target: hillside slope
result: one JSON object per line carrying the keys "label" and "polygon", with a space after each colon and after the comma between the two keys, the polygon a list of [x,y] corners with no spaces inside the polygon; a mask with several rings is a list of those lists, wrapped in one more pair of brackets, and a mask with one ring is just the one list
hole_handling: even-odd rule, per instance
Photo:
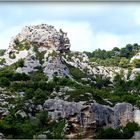
{"label": "hillside slope", "polygon": [[[70,51],[70,41],[66,33],[61,28],[59,32],[52,26],[45,24],[40,24],[42,25],[27,26],[16,36],[12,38],[9,47],[5,52],[1,50],[0,61],[0,119],[1,117],[0,126],[0,132],[4,134],[0,137],[13,138],[89,138],[98,137],[98,128],[108,128],[110,127],[119,130],[120,134],[122,126],[124,130],[129,128],[126,124],[135,125],[134,121],[140,124],[139,117],[140,98],[139,93],[139,82],[140,76],[133,72],[133,69],[119,67],[110,65],[106,66],[101,65],[96,62],[90,60],[86,53]],[[134,133],[133,129],[133,133],[126,138],[131,138]],[[124,132],[121,138],[124,138],[125,134]],[[140,129],[136,127],[135,131]]]}

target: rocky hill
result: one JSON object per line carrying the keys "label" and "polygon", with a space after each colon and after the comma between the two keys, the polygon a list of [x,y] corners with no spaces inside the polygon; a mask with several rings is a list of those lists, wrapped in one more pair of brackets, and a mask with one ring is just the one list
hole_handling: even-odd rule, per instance
{"label": "rocky hill", "polygon": [[[66,32],[61,29],[58,32],[52,25],[42,24],[41,25],[27,26],[16,36],[12,38],[9,47],[6,51],[1,51],[0,58],[0,117],[1,118],[0,127],[1,137],[12,138],[90,138],[97,137],[99,132],[98,129],[105,128],[113,128],[113,131],[120,131],[116,138],[121,134],[121,138],[131,138],[136,130],[139,130],[139,126],[135,128],[129,137],[125,132],[127,128],[129,132],[129,125],[138,125],[133,122],[140,124],[139,115],[140,110],[139,81],[140,77],[134,66],[130,68],[109,65],[105,66],[101,65],[95,61],[90,61],[87,53],[69,51],[71,44]],[[121,129],[125,129],[122,134]]]}

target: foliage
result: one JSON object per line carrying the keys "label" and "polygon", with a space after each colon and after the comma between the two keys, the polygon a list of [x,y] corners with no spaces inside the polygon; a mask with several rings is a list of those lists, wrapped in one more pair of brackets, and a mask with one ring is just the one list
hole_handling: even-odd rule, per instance
{"label": "foliage", "polygon": [[16,58],[16,55],[13,53],[9,53],[9,58],[14,59]]}
{"label": "foliage", "polygon": [[0,56],[3,56],[6,50],[2,49],[0,49]]}
{"label": "foliage", "polygon": [[70,73],[73,77],[74,78],[77,80],[81,80],[79,79],[84,78],[86,77],[86,74],[81,70],[80,69],[73,66],[67,64],[68,67],[70,71]]}
{"label": "foliage", "polygon": [[[47,111],[37,112],[33,112],[33,116],[36,117],[31,119],[27,118],[21,118],[14,115],[18,110],[23,110],[28,113],[28,108],[25,108],[24,104],[30,100],[36,106],[45,102],[45,100],[51,98],[53,91],[59,92],[61,88],[67,86],[73,89],[67,91],[58,97],[64,99],[66,96],[68,101],[73,101],[77,102],[82,101],[93,102],[93,100],[101,104],[113,106],[115,104],[119,102],[127,102],[140,108],[140,96],[139,98],[140,90],[140,75],[137,75],[133,81],[129,80],[124,80],[123,73],[118,75],[117,73],[112,83],[108,77],[100,75],[95,75],[94,77],[90,77],[91,81],[82,82],[81,78],[88,78],[88,75],[86,73],[86,69],[84,72],[78,68],[76,68],[70,65],[67,65],[73,78],[65,77],[55,77],[51,80],[48,80],[48,78],[43,72],[43,67],[37,67],[38,72],[33,72],[29,74],[21,73],[17,73],[13,70],[24,65],[24,60],[20,59],[19,61],[9,67],[5,67],[0,69],[0,86],[7,88],[8,91],[11,91],[11,94],[18,92],[24,92],[24,98],[15,101],[16,105],[13,112],[11,110],[10,114],[1,120],[0,121],[0,131],[8,138],[33,138],[33,135],[41,134],[44,131],[51,131],[47,135],[48,138],[64,138],[64,133],[63,129],[65,125],[65,120],[61,119],[57,121],[50,121]],[[97,50],[91,53],[86,52],[90,58],[90,61],[95,61],[102,65],[113,66],[119,66],[123,68],[128,68],[130,59],[139,49],[139,45],[136,44],[132,45],[128,44],[125,48],[120,49],[116,47],[110,51],[101,50]],[[102,129],[98,131],[97,138],[131,138],[135,131],[140,129],[135,123],[131,123],[127,124],[125,128],[113,129]],[[39,53],[37,44],[33,44],[36,55],[38,60],[43,64],[43,60],[45,52]],[[135,67],[139,67],[139,62],[134,62]],[[113,104],[110,104],[103,99],[106,99]],[[56,53],[52,53],[53,57],[57,55]],[[20,43],[16,42],[17,47]]]}
{"label": "foliage", "polygon": [[129,61],[127,58],[123,57],[122,57],[119,63],[119,66],[123,68],[127,68],[128,67]]}
{"label": "foliage", "polygon": [[122,132],[118,129],[114,130],[116,129],[109,128],[107,129],[100,129],[96,137],[98,139],[121,139],[122,137]]}
{"label": "foliage", "polygon": [[96,138],[99,139],[129,139],[133,137],[135,131],[136,131],[140,130],[140,128],[137,123],[133,122],[129,122],[124,128],[114,129],[111,128],[101,129],[98,130]]}
{"label": "foliage", "polygon": [[136,68],[140,68],[140,59],[135,59],[132,61],[132,65]]}
{"label": "foliage", "polygon": [[24,65],[24,60],[23,59],[19,59],[15,64],[15,67],[18,68],[19,67],[23,67]]}
{"label": "foliage", "polygon": [[51,132],[47,134],[49,138],[53,139],[54,138],[63,138],[64,136],[63,127],[64,129],[65,124],[65,120],[61,119],[57,122],[53,121],[54,122],[50,122],[48,115],[48,112],[44,110],[36,114],[35,118],[33,119],[32,119],[24,118],[26,119],[20,118],[14,115],[15,114],[11,112],[9,116],[8,114],[4,119],[0,120],[0,131],[7,137],[5,138],[16,139],[32,139],[34,135],[40,134],[44,131],[49,131]]}
{"label": "foliage", "polygon": [[34,103],[37,104],[43,104],[46,99],[47,95],[45,93],[42,89],[38,88],[34,93]]}
{"label": "foliage", "polygon": [[4,58],[1,58],[0,61],[0,65],[2,65],[6,62]]}
{"label": "foliage", "polygon": [[33,46],[33,50],[36,54],[36,58],[39,60],[40,64],[43,64],[44,54],[45,56],[46,51],[39,52],[38,49],[39,47],[37,43],[34,43]]}
{"label": "foliage", "polygon": [[9,79],[5,77],[1,77],[0,80],[0,86],[2,87],[6,87],[10,85],[10,83]]}
{"label": "foliage", "polygon": [[88,56],[90,61],[92,62],[96,62],[100,65],[107,66],[119,66],[125,68],[130,67],[129,62],[132,56],[133,57],[140,49],[140,45],[139,45],[135,43],[136,44],[130,45],[132,44],[127,44],[124,48],[123,46],[120,50],[118,47],[114,47],[111,51],[109,51],[98,49],[92,52],[85,52]]}
{"label": "foliage", "polygon": [[60,119],[58,122],[54,121],[51,123],[49,123],[49,127],[48,128],[50,131],[51,132],[48,136],[49,139],[63,139],[64,138],[64,134],[65,120],[64,119]]}
{"label": "foliage", "polygon": [[19,50],[17,51],[22,51],[26,49],[27,50],[29,50],[30,46],[28,42],[26,41],[28,40],[24,40],[20,42],[19,41],[17,38],[14,42],[15,44],[14,49]]}

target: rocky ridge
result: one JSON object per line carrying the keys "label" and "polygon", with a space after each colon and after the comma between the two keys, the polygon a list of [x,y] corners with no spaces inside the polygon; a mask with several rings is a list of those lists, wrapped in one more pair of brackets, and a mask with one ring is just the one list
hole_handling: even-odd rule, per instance
{"label": "rocky ridge", "polygon": [[[67,38],[67,33],[63,32],[60,28],[60,31],[57,31],[53,26],[45,24],[40,24],[42,25],[28,26],[24,27],[21,32],[17,36],[12,38],[8,49],[3,56],[0,57],[0,61],[1,63],[0,67],[13,64],[17,62],[18,60],[23,59],[24,59],[24,66],[22,67],[18,67],[16,71],[22,73],[29,73],[33,71],[37,71],[37,67],[42,67],[45,74],[47,74],[51,79],[55,74],[53,73],[56,73],[61,76],[66,76],[64,75],[70,76],[69,71],[66,66],[61,62],[64,62],[75,67],[87,72],[88,75],[96,76],[97,75],[104,75],[105,77],[109,77],[112,79],[114,74],[121,71],[122,70],[118,67],[110,67],[98,66],[98,64],[89,62],[89,60],[86,54],[78,52],[70,52],[70,41],[68,37]],[[126,78],[128,71],[124,69]],[[62,52],[64,55],[60,56]],[[68,52],[70,53],[68,54],[64,54]]]}
{"label": "rocky ridge", "polygon": [[[88,81],[96,83],[95,78],[99,75],[105,77],[109,77],[112,83],[114,76],[118,73],[124,72],[124,79],[127,79],[128,70],[117,67],[108,67],[100,66],[96,63],[92,62],[89,62],[88,56],[84,53],[70,51],[70,41],[66,33],[61,30],[57,31],[54,27],[46,24],[42,24],[40,25],[32,26],[28,26],[23,29],[16,37],[12,38],[8,49],[3,56],[0,56],[0,67],[11,66],[15,63],[22,62],[22,64],[14,69],[16,72],[29,74],[39,70],[43,72],[51,80],[55,77],[68,77],[72,80],[82,85],[82,81]],[[139,109],[135,107],[128,103],[118,103],[111,107],[112,103],[108,101],[104,101],[111,106],[103,105],[98,103],[92,98],[90,93],[83,94],[83,96],[90,96],[90,102],[82,101],[77,102],[73,101],[67,101],[68,96],[66,96],[66,92],[76,90],[73,88],[68,87],[59,88],[59,92],[56,92],[56,88],[51,94],[51,97],[45,101],[43,105],[34,105],[32,100],[28,100],[25,104],[25,110],[29,110],[29,113],[23,110],[19,110],[15,113],[19,115],[23,118],[27,117],[34,118],[33,113],[38,111],[47,110],[49,115],[52,119],[57,120],[60,118],[65,118],[67,122],[66,128],[64,129],[68,132],[67,138],[73,138],[79,133],[79,129],[83,128],[83,136],[90,130],[95,132],[98,127],[108,127],[117,128],[121,126],[125,126],[129,122],[136,122],[140,124],[139,115]],[[78,70],[84,75],[82,78],[80,76],[80,83],[71,73],[71,68]],[[3,101],[3,105],[8,104],[7,99],[10,99],[9,95],[5,96],[6,97],[1,97],[1,104]],[[0,113],[4,116],[8,112],[8,108],[3,107]],[[11,99],[14,98],[16,99],[19,96],[18,92],[15,96],[11,96]],[[133,79],[135,75],[133,72],[130,78]],[[61,94],[65,96],[64,98],[61,98]],[[24,92],[20,95],[20,96],[24,96]],[[14,106],[11,102],[11,106],[14,107]],[[55,98],[50,98],[53,96]]]}

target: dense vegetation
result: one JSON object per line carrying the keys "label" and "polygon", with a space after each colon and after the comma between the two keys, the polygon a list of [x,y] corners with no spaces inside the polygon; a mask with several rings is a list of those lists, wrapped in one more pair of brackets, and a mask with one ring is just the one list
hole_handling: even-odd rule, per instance
{"label": "dense vegetation", "polygon": [[[61,88],[63,88],[66,86],[72,89],[64,94],[58,94],[59,98],[64,99],[67,95],[67,101],[73,101],[77,102],[82,101],[86,101],[93,102],[93,100],[101,104],[112,106],[119,102],[127,102],[140,108],[140,74],[136,76],[134,80],[123,80],[123,71],[121,74],[117,74],[112,82],[111,82],[109,78],[102,76],[103,75],[90,76],[84,71],[80,69],[65,63],[68,68],[73,79],[71,79],[68,77],[55,77],[51,80],[48,80],[48,78],[43,72],[42,67],[36,67],[37,71],[29,74],[21,73],[16,73],[14,70],[19,67],[24,67],[24,59],[20,59],[20,60],[10,66],[5,67],[0,69],[0,87],[6,89],[12,95],[16,93],[23,93],[23,98],[19,97],[12,102],[15,104],[15,108],[10,108],[10,114],[0,120],[0,131],[8,138],[33,138],[33,136],[40,134],[43,132],[47,132],[47,138],[64,138],[65,132],[64,134],[65,119],[61,119],[57,121],[51,121],[48,115],[48,112],[42,110],[41,112],[35,111],[30,113],[34,118],[27,117],[23,118],[19,115],[16,115],[17,111],[22,110],[28,114],[29,112],[28,108],[25,107],[25,103],[32,102],[36,107],[39,105],[43,105],[45,101],[50,98],[55,98],[56,95],[53,95],[52,92],[59,92]],[[132,56],[133,56],[139,51],[140,47],[137,43],[133,45],[129,44],[125,47],[120,49],[116,47],[110,51],[101,50],[99,49],[92,52],[85,52],[89,57],[91,62],[96,62],[100,65],[109,66],[119,66],[125,68],[130,68],[131,71],[131,66],[140,67],[140,60],[134,60],[132,64],[129,63]],[[131,138],[136,130],[140,130],[136,123],[129,123],[123,128],[114,129],[110,128],[106,129],[98,129],[96,138]],[[36,58],[38,59],[41,64],[43,64],[45,52],[40,53],[38,50],[38,46],[35,42],[33,45],[33,50],[36,54]],[[20,45],[17,39],[15,42],[17,50],[29,49],[27,42],[23,41]],[[51,55],[55,57],[58,55],[54,51]],[[5,60],[1,58],[0,64],[4,64]],[[10,58],[14,59],[15,55],[11,53]],[[90,78],[91,80],[84,81],[83,78]],[[0,55],[3,55],[5,51],[0,51]],[[112,103],[111,104],[104,99],[106,99]],[[71,59],[70,55],[68,59]]]}
{"label": "dense vegetation", "polygon": [[[48,121],[47,116],[48,118],[47,111],[46,113],[37,112],[32,114],[36,118],[31,121],[28,117],[24,118],[13,115],[19,110],[23,110],[26,112],[28,112],[27,108],[24,108],[24,103],[30,100],[32,100],[35,105],[43,104],[47,98],[54,97],[50,94],[54,91],[58,92],[61,87],[67,86],[73,88],[74,90],[66,92],[66,95],[60,95],[60,98],[64,99],[64,96],[69,95],[67,101],[90,101],[95,100],[102,104],[106,104],[112,106],[118,102],[128,102],[140,107],[140,96],[139,98],[140,90],[140,86],[139,82],[140,78],[140,74],[132,81],[126,81],[122,79],[122,75],[117,74],[114,80],[114,83],[111,83],[109,79],[101,76],[101,75],[93,79],[97,82],[89,82],[88,85],[84,84],[79,84],[72,80],[67,77],[60,78],[56,77],[52,80],[48,82],[48,78],[41,70],[36,72],[31,73],[28,75],[24,73],[20,74],[21,73],[16,73],[7,67],[0,70],[0,87],[6,87],[11,93],[18,92],[25,92],[24,97],[19,99],[15,101],[16,107],[10,110],[10,114],[0,121],[0,131],[8,138],[31,138],[35,135],[45,131],[53,129],[54,134],[48,133],[49,138],[62,138],[58,130],[62,133],[64,125],[64,120],[60,120],[59,122],[52,122]],[[113,136],[118,138],[120,137],[122,138],[127,134],[123,133],[122,135],[120,130],[106,129],[108,130],[102,130],[98,137],[101,138],[109,138],[109,132],[115,132]],[[79,75],[79,70],[75,70],[73,77]],[[42,115],[46,115],[42,123],[41,121],[39,116]],[[104,100],[105,98],[112,102],[112,105],[108,103]],[[33,130],[26,136],[25,135],[29,130]],[[130,139],[130,135],[126,137]],[[127,128],[124,128],[124,131],[127,130]],[[85,94],[89,92],[91,94]]]}
{"label": "dense vegetation", "polygon": [[99,139],[131,139],[133,136],[135,131],[139,131],[140,129],[140,128],[137,123],[131,122],[133,123],[129,123],[123,128],[116,129],[108,128],[104,129],[102,128],[98,130],[96,138]]}
{"label": "dense vegetation", "polygon": [[3,56],[6,50],[2,49],[0,51],[0,56]]}
{"label": "dense vegetation", "polygon": [[132,45],[130,44],[129,44],[124,47],[120,49],[118,47],[114,47],[111,51],[109,51],[98,49],[92,52],[85,52],[88,56],[89,57],[91,62],[96,62],[100,65],[107,66],[119,66],[124,68],[128,68],[130,65],[130,63],[129,62],[132,57],[138,52],[139,52],[140,48],[140,45],[139,45],[136,43]]}

